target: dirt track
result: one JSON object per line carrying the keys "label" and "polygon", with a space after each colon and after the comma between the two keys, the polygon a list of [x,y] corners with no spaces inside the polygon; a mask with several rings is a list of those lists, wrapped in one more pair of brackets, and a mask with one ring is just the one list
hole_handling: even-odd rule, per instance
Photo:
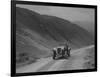
{"label": "dirt track", "polygon": [[31,64],[24,67],[22,67],[16,70],[16,73],[33,72],[37,72],[46,71],[54,71],[58,70],[56,71],[63,70],[69,70],[80,69],[84,69],[83,66],[83,65],[85,62],[84,57],[86,56],[87,50],[88,49],[90,49],[94,47],[94,45],[92,45],[87,47],[86,47],[75,50],[72,50],[71,57],[70,58],[66,60],[66,59],[57,60],[53,60],[52,57],[39,59],[36,63]]}

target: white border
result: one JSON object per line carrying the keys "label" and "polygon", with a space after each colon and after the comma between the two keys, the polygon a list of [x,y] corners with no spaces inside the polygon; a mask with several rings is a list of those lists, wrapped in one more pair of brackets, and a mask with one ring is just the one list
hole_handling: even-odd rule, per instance
{"label": "white border", "polygon": [[[10,52],[10,30],[11,32],[10,27],[11,29],[10,25],[11,27],[10,21],[11,20],[10,17],[11,17],[10,14],[11,14],[10,11],[10,7],[11,3],[10,5],[10,0],[0,0],[0,76],[3,77],[9,77],[10,69],[10,55],[11,57]],[[98,18],[98,20],[100,20],[100,1],[98,0],[23,0],[26,1],[37,1],[50,2],[65,3],[81,4],[96,5],[98,5],[98,15],[99,13]],[[98,72],[82,73],[77,73],[63,74],[47,75],[36,76],[39,77],[67,77],[65,76],[70,77],[99,77],[100,71],[98,68],[99,71]],[[100,39],[100,34],[99,36],[100,31],[99,28],[100,30],[99,24],[100,26],[100,22],[98,21],[98,39],[99,39]],[[100,54],[99,50],[100,52],[100,47],[99,47],[98,48],[98,58],[100,58]],[[98,65],[100,65],[100,61],[98,61]],[[98,40],[98,43],[100,44],[100,41]],[[34,76],[30,76],[28,77],[32,77]],[[100,45],[99,45],[98,46],[100,46]],[[99,66],[98,67],[99,69]]]}

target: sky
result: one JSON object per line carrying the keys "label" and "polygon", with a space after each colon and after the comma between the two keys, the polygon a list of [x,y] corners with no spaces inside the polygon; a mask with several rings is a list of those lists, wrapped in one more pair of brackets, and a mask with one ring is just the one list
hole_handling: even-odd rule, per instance
{"label": "sky", "polygon": [[90,22],[94,23],[94,9],[90,8],[92,9],[88,8],[78,8],[74,7],[76,8],[72,7],[65,7],[51,6],[36,5],[32,5],[20,4],[15,5],[18,7],[26,8],[39,13],[42,14],[50,15],[59,17],[64,19],[69,20],[73,22],[78,22],[76,21],[80,22],[78,21],[85,21],[83,22],[87,21],[85,22]]}

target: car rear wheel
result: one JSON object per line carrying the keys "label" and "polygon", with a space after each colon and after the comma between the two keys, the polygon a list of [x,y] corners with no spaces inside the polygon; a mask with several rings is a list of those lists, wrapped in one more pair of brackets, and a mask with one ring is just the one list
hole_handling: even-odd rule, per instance
{"label": "car rear wheel", "polygon": [[56,57],[56,53],[57,52],[53,51],[53,58],[55,61]]}

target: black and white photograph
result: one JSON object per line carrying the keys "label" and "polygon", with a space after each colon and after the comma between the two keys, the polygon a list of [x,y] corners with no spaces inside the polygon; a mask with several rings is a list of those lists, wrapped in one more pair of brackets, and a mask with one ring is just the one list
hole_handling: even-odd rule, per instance
{"label": "black and white photograph", "polygon": [[67,6],[56,6],[48,5],[20,4],[16,4],[16,49],[15,54],[16,52],[16,73],[30,73],[43,72],[58,71],[62,71],[81,70],[86,70],[90,69],[91,70],[96,68],[96,64],[95,60],[96,56],[96,51],[95,47],[96,43],[95,39],[96,33],[95,29],[96,25],[95,16],[95,10],[94,8],[74,7]]}

